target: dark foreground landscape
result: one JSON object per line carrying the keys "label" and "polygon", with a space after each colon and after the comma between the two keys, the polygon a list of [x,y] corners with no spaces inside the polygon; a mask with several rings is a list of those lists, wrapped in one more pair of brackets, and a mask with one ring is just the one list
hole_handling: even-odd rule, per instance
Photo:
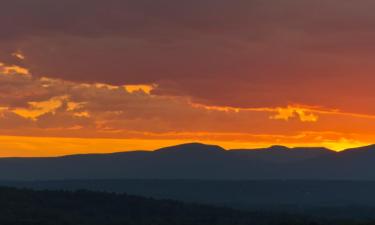
{"label": "dark foreground landscape", "polygon": [[[295,213],[305,213],[322,215],[332,217],[344,217],[348,218],[357,217],[370,217],[375,219],[375,211],[362,210],[364,211],[347,210],[349,208],[375,208],[375,181],[330,181],[308,180],[247,180],[239,181],[217,180],[144,180],[136,179],[132,180],[124,179],[119,180],[72,180],[38,181],[0,181],[0,186],[7,186],[37,190],[67,190],[71,191],[84,190],[97,191],[115,193],[123,193],[150,198],[161,199],[169,199],[191,203],[205,204],[247,210],[265,210],[278,212]],[[344,208],[347,212],[341,213]]]}
{"label": "dark foreground landscape", "polygon": [[124,194],[120,194],[86,191],[82,190],[73,192],[65,191],[35,191],[24,189],[7,188],[3,187],[0,191],[0,224],[5,225],[118,225],[190,225],[253,225],[272,224],[276,225],[333,224],[341,225],[362,224],[375,224],[375,220],[363,219],[359,220],[349,219],[331,219],[302,215],[270,212],[264,211],[247,211],[197,204],[190,204],[169,200],[156,200],[151,198],[139,197]]}
{"label": "dark foreground landscape", "polygon": [[201,225],[212,224],[210,225],[221,224],[225,225],[232,224],[268,224],[271,222],[284,220],[290,224],[297,222],[304,221],[304,219],[295,217],[273,215],[269,214],[240,211],[217,207],[194,204],[187,204],[180,202],[169,200],[156,200],[149,198],[139,197],[122,194],[114,194],[100,192],[80,191],[71,192],[63,191],[33,191],[24,189],[0,188],[0,224],[5,225],[11,224],[60,225],[79,225],[132,224],[140,225],[161,224],[169,225],[178,224],[194,224]]}
{"label": "dark foreground landscape", "polygon": [[375,149],[375,145],[354,149],[349,149],[339,153],[323,148],[290,148],[275,146],[266,149],[244,150],[225,150],[218,146],[191,143],[161,149],[151,152],[139,151],[109,154],[80,155],[46,158],[0,158],[0,172],[0,186],[9,187],[0,189],[0,224],[67,225],[103,225],[110,224],[151,225],[155,224],[164,225],[236,225],[248,224],[261,225],[294,225],[315,224],[328,225],[375,224]]}

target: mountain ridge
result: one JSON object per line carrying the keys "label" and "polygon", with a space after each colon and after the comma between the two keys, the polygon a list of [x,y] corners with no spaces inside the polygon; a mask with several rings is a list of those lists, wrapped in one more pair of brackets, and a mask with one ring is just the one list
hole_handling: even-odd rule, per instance
{"label": "mountain ridge", "polygon": [[[324,151],[334,153],[339,153],[339,154],[351,152],[362,151],[375,151],[375,144],[351,148],[344,149],[340,151],[336,151],[325,147],[320,147],[318,146],[314,147],[308,146],[310,147],[299,146],[301,147],[289,147],[281,145],[272,145],[268,147],[260,148],[236,148],[226,149],[218,145],[214,145],[201,143],[197,142],[191,142],[170,146],[164,147],[153,150],[141,150],[143,149],[136,150],[122,151],[106,153],[86,153],[70,154],[58,156],[53,156],[31,157],[0,157],[0,159],[32,159],[55,158],[59,158],[77,156],[94,156],[113,155],[117,155],[131,153],[141,153],[177,151],[181,151],[192,150],[192,147],[200,147],[200,150],[225,151],[249,151],[253,152],[268,151],[304,151]],[[194,152],[197,149],[193,149]]]}
{"label": "mountain ridge", "polygon": [[220,179],[246,180],[257,179],[312,179],[355,180],[361,179],[375,180],[375,175],[370,171],[375,171],[375,145],[366,146],[341,152],[337,152],[324,148],[302,148],[291,148],[276,146],[268,148],[251,150],[244,150],[234,149],[226,150],[220,146],[197,143],[188,143],[180,145],[172,146],[152,151],[135,151],[104,154],[82,154],[57,157],[35,158],[0,158],[0,170],[7,173],[0,173],[0,180],[26,180],[71,179],[207,179],[211,180]]}

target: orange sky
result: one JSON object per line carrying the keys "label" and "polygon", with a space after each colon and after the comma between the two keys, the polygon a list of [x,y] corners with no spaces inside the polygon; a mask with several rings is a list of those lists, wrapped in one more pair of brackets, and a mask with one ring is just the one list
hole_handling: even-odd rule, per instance
{"label": "orange sky", "polygon": [[218,106],[196,102],[188,96],[158,95],[153,92],[159,85],[110,85],[99,83],[87,83],[67,81],[59,79],[33,76],[28,69],[0,63],[0,82],[6,85],[1,97],[5,104],[0,107],[0,157],[13,157],[54,156],[83,153],[103,153],[133,150],[153,150],[161,147],[188,142],[200,142],[220,145],[228,149],[239,148],[258,148],[272,145],[301,146],[322,146],[337,150],[371,144],[374,139],[375,115],[317,106],[294,104],[277,107],[250,107]]}
{"label": "orange sky", "polygon": [[0,10],[0,112],[0,157],[17,156],[48,156],[81,153],[112,152],[140,149],[151,150],[164,146],[194,141],[221,145],[226,148],[255,148],[273,145],[300,146],[322,146],[337,150],[375,143],[375,93],[372,86],[375,82],[374,45],[374,1],[366,0],[361,2],[336,0],[326,1],[301,0],[269,1],[218,1],[212,0],[190,1],[125,1],[71,0],[56,2],[42,0],[37,4],[24,2],[26,10],[20,10],[20,4],[9,1]]}

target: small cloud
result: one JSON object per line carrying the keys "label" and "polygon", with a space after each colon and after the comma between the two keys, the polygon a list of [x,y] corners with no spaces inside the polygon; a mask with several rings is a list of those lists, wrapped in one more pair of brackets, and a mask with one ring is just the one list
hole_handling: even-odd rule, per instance
{"label": "small cloud", "polygon": [[277,114],[270,117],[270,119],[279,120],[283,120],[288,121],[288,120],[293,118],[297,118],[302,122],[317,122],[319,118],[319,116],[309,111],[309,109],[302,108],[300,107],[289,106],[286,108],[277,108],[276,110]]}
{"label": "small cloud", "polygon": [[60,96],[58,97],[54,97],[46,101],[34,102],[30,102],[28,103],[29,107],[27,108],[19,108],[12,110],[12,112],[22,117],[33,120],[37,120],[39,117],[48,113],[54,113],[57,109],[61,107],[66,99],[66,96]]}
{"label": "small cloud", "polygon": [[130,93],[141,92],[145,93],[149,95],[151,94],[151,92],[155,87],[155,85],[125,85],[124,87],[126,91]]}
{"label": "small cloud", "polygon": [[0,62],[0,73],[4,74],[5,75],[19,75],[30,76],[30,71],[26,68],[20,66],[14,65],[7,65],[4,63]]}
{"label": "small cloud", "polygon": [[77,112],[73,114],[75,117],[80,117],[89,118],[90,116],[89,112],[87,111],[83,111],[81,112]]}
{"label": "small cloud", "polygon": [[20,60],[25,60],[25,58],[26,58],[22,52],[18,51],[13,53],[12,52],[12,56]]}
{"label": "small cloud", "polygon": [[67,111],[75,111],[83,108],[85,103],[81,102],[73,102],[69,101],[71,102],[67,102]]}

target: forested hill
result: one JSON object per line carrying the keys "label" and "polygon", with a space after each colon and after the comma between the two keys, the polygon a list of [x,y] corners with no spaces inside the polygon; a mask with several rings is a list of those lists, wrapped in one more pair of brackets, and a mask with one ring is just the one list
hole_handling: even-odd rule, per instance
{"label": "forested hill", "polygon": [[180,202],[168,200],[156,200],[149,198],[137,197],[124,194],[115,194],[99,192],[81,191],[70,192],[66,191],[35,191],[23,189],[5,188],[0,188],[0,225],[121,225],[207,225],[222,225],[283,224],[308,224],[300,217],[291,217],[278,214],[254,213],[210,206],[195,204],[187,204]]}
{"label": "forested hill", "polygon": [[318,216],[314,216],[306,217],[298,215],[274,213],[263,211],[251,212],[235,210],[227,208],[196,204],[190,204],[169,200],[159,200],[122,194],[99,192],[94,192],[82,190],[73,192],[69,191],[36,191],[25,189],[20,189],[0,187],[0,224],[3,225],[306,225],[355,225],[353,224],[371,225],[375,223],[362,221],[362,222],[328,219]]}
{"label": "forested hill", "polygon": [[3,225],[110,225],[154,225],[204,225],[257,224],[268,224],[269,219],[266,215],[238,211],[230,209],[194,204],[187,204],[180,202],[168,200],[156,200],[149,198],[137,197],[124,194],[113,194],[100,192],[80,191],[71,192],[65,191],[35,191],[23,189],[5,188],[0,188],[0,224]]}

